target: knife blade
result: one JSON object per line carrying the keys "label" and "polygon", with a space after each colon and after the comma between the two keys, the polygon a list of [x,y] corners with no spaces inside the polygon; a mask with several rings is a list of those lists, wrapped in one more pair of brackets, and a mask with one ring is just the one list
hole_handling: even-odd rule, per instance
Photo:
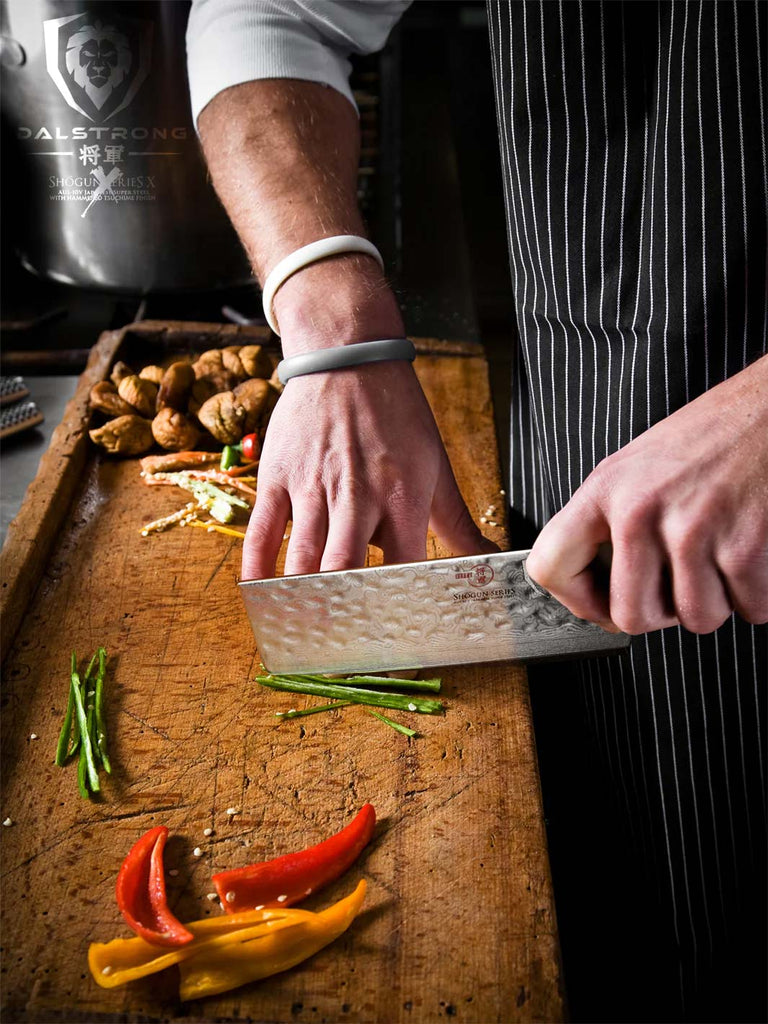
{"label": "knife blade", "polygon": [[239,586],[263,663],[271,673],[362,673],[497,661],[530,662],[613,653],[628,647],[628,635],[612,634],[577,617],[528,577],[525,567],[527,550],[310,574],[240,582]]}

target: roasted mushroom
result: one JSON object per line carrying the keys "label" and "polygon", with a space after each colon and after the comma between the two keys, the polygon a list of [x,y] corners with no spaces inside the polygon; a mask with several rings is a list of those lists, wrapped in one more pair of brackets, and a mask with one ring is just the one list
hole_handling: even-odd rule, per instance
{"label": "roasted mushroom", "polygon": [[106,414],[113,418],[123,415],[130,415],[134,413],[134,409],[118,395],[117,389],[111,381],[101,381],[91,388],[89,402],[90,408]]}
{"label": "roasted mushroom", "polygon": [[245,417],[243,423],[243,434],[259,432],[264,427],[277,400],[278,394],[265,379],[253,378],[237,386],[233,393],[236,404],[245,410]]}
{"label": "roasted mushroom", "polygon": [[236,348],[226,348],[222,350],[222,363],[224,367],[241,381],[246,379],[249,375],[245,369],[238,353]]}
{"label": "roasted mushroom", "polygon": [[269,378],[272,373],[272,362],[265,350],[259,345],[248,345],[241,348],[238,354],[247,377]]}
{"label": "roasted mushroom", "polygon": [[217,389],[215,383],[206,376],[195,381],[192,387],[188,405],[188,412],[192,415],[198,415],[201,407],[210,397],[217,393]]}
{"label": "roasted mushroom", "polygon": [[122,415],[106,423],[101,427],[88,432],[93,442],[112,453],[129,456],[142,454],[151,448],[154,442],[150,421],[138,415]]}
{"label": "roasted mushroom", "polygon": [[225,365],[223,352],[219,349],[205,351],[193,365],[195,376],[198,380],[204,378],[212,382],[215,386],[217,391],[224,391],[231,390],[242,378]]}
{"label": "roasted mushroom", "polygon": [[110,378],[114,385],[118,387],[121,380],[124,378],[132,375],[133,371],[127,364],[119,360],[114,366],[111,373]]}
{"label": "roasted mushroom", "polygon": [[160,385],[164,375],[165,371],[161,366],[155,365],[148,365],[139,372],[139,376],[143,379],[148,380],[158,385]]}
{"label": "roasted mushroom", "polygon": [[118,392],[121,398],[142,415],[150,418],[154,417],[156,399],[158,391],[157,385],[134,374],[122,379],[118,386]]}
{"label": "roasted mushroom", "polygon": [[156,407],[158,411],[167,407],[186,412],[192,387],[195,382],[195,374],[191,364],[184,362],[175,362],[164,373],[157,396]]}
{"label": "roasted mushroom", "polygon": [[205,402],[199,411],[198,418],[205,428],[219,441],[224,444],[236,444],[241,438],[245,432],[243,428],[246,416],[246,409],[236,401],[233,391],[226,391],[214,395]]}
{"label": "roasted mushroom", "polygon": [[171,451],[183,451],[192,449],[198,440],[201,432],[186,415],[169,406],[159,411],[150,425],[153,438],[164,448]]}

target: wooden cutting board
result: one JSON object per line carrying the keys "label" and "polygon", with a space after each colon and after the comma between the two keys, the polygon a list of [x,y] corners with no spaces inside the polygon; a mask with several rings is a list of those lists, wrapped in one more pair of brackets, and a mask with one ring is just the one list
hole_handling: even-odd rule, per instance
{"label": "wooden cutting board", "polygon": [[[477,1023],[563,1020],[558,941],[525,670],[505,665],[446,668],[442,673],[447,710],[443,717],[414,716],[422,737],[409,741],[358,707],[281,723],[274,712],[311,704],[312,699],[266,691],[253,682],[260,661],[237,589],[241,541],[187,528],[141,538],[140,525],[181,506],[180,491],[143,485],[137,460],[102,458],[86,438],[88,392],[119,357],[136,367],[184,352],[268,339],[259,329],[147,322],[101,336],[10,533],[1,558],[3,638],[1,818],[14,823],[0,829],[2,850],[2,1020],[6,1021],[235,1021],[378,1024],[452,1020]],[[87,944],[128,934],[113,899],[116,874],[128,849],[146,829],[164,823],[173,833],[165,854],[170,905],[183,921],[222,912],[206,898],[214,872],[304,848],[341,829],[367,800],[379,815],[375,839],[359,862],[337,883],[307,901],[307,909],[321,909],[350,891],[361,876],[370,882],[364,911],[345,935],[306,963],[282,975],[197,1003],[179,1004],[176,968],[114,991],[97,988],[86,967]],[[500,510],[487,534],[505,544],[500,480],[485,360],[478,346],[421,341],[416,367],[444,437],[460,487],[476,518],[491,504]],[[85,657],[102,644],[109,650],[107,720],[113,769],[98,803],[78,797],[75,765],[58,769],[52,762],[67,700],[70,651]],[[430,555],[446,555],[431,538]]]}

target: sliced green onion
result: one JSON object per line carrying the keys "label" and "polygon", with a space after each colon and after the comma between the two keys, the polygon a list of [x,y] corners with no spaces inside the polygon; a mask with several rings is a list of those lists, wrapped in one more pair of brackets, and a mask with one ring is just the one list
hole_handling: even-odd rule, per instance
{"label": "sliced green onion", "polygon": [[100,647],[98,651],[99,666],[96,681],[94,704],[96,741],[96,752],[106,772],[111,775],[111,765],[107,750],[106,732],[103,715],[103,692],[106,664],[106,648]]}
{"label": "sliced green onion", "polygon": [[425,714],[432,714],[442,712],[444,707],[440,700],[387,693],[345,685],[339,685],[327,682],[321,683],[314,680],[302,680],[296,677],[286,677],[278,675],[257,676],[256,681],[265,686],[282,691],[295,692],[344,700],[349,702],[400,710],[407,710]]}
{"label": "sliced green onion", "polygon": [[283,719],[291,719],[328,711],[338,708],[347,706],[354,702],[348,701],[334,701],[333,703],[296,710],[290,710],[286,712],[276,712],[276,717]]}
{"label": "sliced green onion", "polygon": [[[69,749],[72,727],[74,704],[74,697],[70,683],[67,706],[64,720],[58,740],[55,758],[55,764],[59,766],[63,766],[73,751]],[[75,655],[73,651],[72,660],[72,673],[75,669]]]}
{"label": "sliced green onion", "polygon": [[395,730],[411,738],[418,736],[418,733],[414,730],[394,721],[387,717],[373,710],[369,710],[369,713]]}
{"label": "sliced green onion", "polygon": [[84,759],[88,785],[93,792],[98,792],[100,788],[98,774],[94,758],[87,718],[79,676],[75,670],[71,674],[71,691],[73,695],[80,736],[81,748],[81,760]]}
{"label": "sliced green onion", "polygon": [[364,675],[357,675],[337,678],[314,674],[280,674],[280,678],[301,681],[313,681],[323,683],[330,683],[343,686],[377,686],[408,690],[439,692],[441,688],[441,679],[437,678],[421,680],[400,679],[386,676]]}

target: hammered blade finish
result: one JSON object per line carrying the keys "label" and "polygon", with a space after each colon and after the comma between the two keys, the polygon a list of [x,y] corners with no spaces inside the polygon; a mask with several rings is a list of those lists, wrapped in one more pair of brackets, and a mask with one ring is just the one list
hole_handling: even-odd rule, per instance
{"label": "hammered blade finish", "polygon": [[532,585],[523,569],[527,551],[461,558],[442,559],[399,565],[243,582],[240,587],[264,665],[270,672],[361,672],[419,668],[503,660],[523,662],[615,651],[628,646],[628,636],[611,634],[574,616],[550,595]]}

